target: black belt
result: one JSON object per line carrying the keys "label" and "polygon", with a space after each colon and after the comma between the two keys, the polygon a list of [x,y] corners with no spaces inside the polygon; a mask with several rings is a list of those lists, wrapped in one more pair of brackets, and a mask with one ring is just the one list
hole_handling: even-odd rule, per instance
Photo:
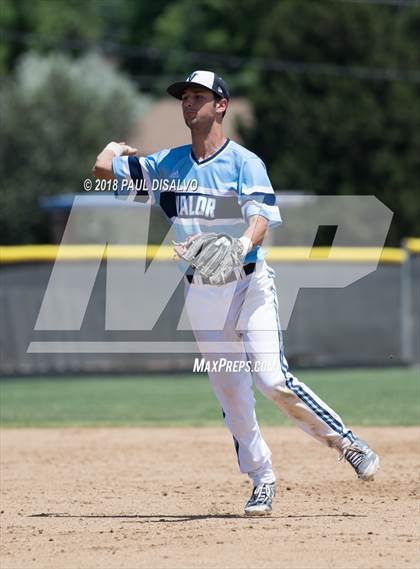
{"label": "black belt", "polygon": [[[242,270],[245,276],[246,276],[254,272],[256,267],[256,263],[249,263],[243,266]],[[225,284],[238,280],[237,275],[233,272],[226,280]],[[194,274],[186,274],[185,276],[187,280],[190,284],[194,281]],[[211,284],[208,278],[204,277],[200,275],[202,284]]]}

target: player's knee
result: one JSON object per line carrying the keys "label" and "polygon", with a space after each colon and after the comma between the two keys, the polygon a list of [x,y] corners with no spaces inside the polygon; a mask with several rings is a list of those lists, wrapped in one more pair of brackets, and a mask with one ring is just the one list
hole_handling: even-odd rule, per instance
{"label": "player's knee", "polygon": [[218,398],[224,400],[229,401],[233,401],[237,400],[240,395],[240,392],[237,387],[233,384],[229,382],[229,383],[220,382],[216,384],[214,381],[213,386],[215,391]]}
{"label": "player's knee", "polygon": [[276,386],[274,385],[270,385],[263,383],[261,383],[258,387],[260,391],[267,399],[274,400],[276,399],[277,393]]}
{"label": "player's knee", "polygon": [[257,382],[257,386],[261,393],[267,398],[279,404],[292,395],[293,395],[290,389],[288,388],[284,379],[281,379],[275,382],[265,382],[261,380]]}
{"label": "player's knee", "polygon": [[255,431],[256,427],[254,414],[253,409],[238,409],[234,412],[226,413],[225,412],[224,421],[228,428],[234,433],[242,433]]}

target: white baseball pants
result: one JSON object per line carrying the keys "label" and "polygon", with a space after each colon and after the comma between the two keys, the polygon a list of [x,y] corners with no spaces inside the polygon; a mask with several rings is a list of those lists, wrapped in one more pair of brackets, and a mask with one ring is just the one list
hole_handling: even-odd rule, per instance
{"label": "white baseball pants", "polygon": [[199,281],[186,285],[186,309],[202,356],[209,362],[232,361],[231,370],[227,365],[223,370],[209,371],[209,377],[215,394],[222,408],[225,423],[233,436],[241,472],[247,473],[255,485],[275,481],[271,460],[271,452],[263,438],[256,418],[253,380],[261,392],[270,399],[291,419],[301,428],[319,441],[340,451],[354,440],[354,434],[347,429],[340,417],[303,383],[290,373],[284,353],[273,270],[263,261],[257,263],[255,272],[238,281],[221,286],[202,285]]}

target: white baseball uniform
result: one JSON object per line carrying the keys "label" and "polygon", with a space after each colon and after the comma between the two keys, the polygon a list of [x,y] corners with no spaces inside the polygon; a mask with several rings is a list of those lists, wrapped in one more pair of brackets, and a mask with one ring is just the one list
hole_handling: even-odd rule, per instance
{"label": "white baseball uniform", "polygon": [[[271,462],[271,453],[261,434],[256,417],[253,384],[301,428],[318,440],[341,451],[355,440],[353,433],[347,429],[340,417],[290,372],[284,353],[273,270],[265,263],[263,249],[257,246],[246,255],[243,269],[236,279],[222,286],[213,286],[206,283],[187,266],[180,267],[186,272],[185,303],[200,351],[207,362],[216,362],[216,370],[211,364],[208,373],[214,391],[222,408],[225,422],[233,436],[241,471],[248,474],[255,485],[274,482],[275,478]],[[177,241],[183,241],[190,235],[202,232],[226,232],[237,238],[244,234],[250,216],[260,215],[268,219],[270,226],[280,224],[281,220],[274,193],[263,163],[257,156],[240,145],[228,139],[224,145],[209,159],[198,162],[194,156],[191,145],[161,151],[146,157],[116,157],[113,161],[113,173],[119,180],[133,181],[144,189],[137,193],[149,195],[151,203],[159,204],[169,220],[176,227]],[[223,368],[217,368],[217,361],[227,362]]]}

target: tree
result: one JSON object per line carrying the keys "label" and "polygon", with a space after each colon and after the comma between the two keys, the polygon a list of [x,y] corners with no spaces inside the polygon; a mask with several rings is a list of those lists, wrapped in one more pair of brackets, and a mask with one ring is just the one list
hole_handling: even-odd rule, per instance
{"label": "tree", "polygon": [[[117,59],[121,67],[132,75],[142,87],[153,90],[154,82],[150,80],[150,75],[158,78],[165,64],[165,57],[161,57],[156,51],[156,58],[147,51],[153,44],[155,21],[172,0],[156,0],[149,2],[130,0],[50,0],[1,0],[0,21],[0,31],[3,37],[0,46],[0,74],[5,75],[13,70],[18,59],[29,49],[35,50],[39,53],[47,53],[55,50],[62,51],[78,56],[89,50],[100,47],[105,56]],[[133,54],[133,47],[146,50],[143,57],[135,48]],[[149,76],[149,80],[141,81],[144,75]]]}
{"label": "tree", "polygon": [[147,99],[138,95],[131,81],[98,56],[91,54],[75,60],[55,53],[46,57],[30,54],[22,58],[13,77],[2,88],[0,94],[0,110],[2,117],[0,136],[3,142],[0,151],[2,189],[0,193],[0,242],[7,243],[44,242],[48,239],[47,226],[39,207],[39,197],[62,193],[77,193],[82,191],[82,181],[89,176],[97,152],[111,139],[124,140],[147,107]]}
{"label": "tree", "polygon": [[420,22],[420,10],[409,9],[397,11],[369,6],[353,6],[351,10],[344,4],[293,2],[278,3],[266,19],[256,50],[261,57],[270,58],[281,55],[284,59],[309,63],[327,62],[332,65],[343,66],[343,78],[322,73],[304,74],[277,74],[262,70],[259,79],[260,87],[251,93],[256,118],[254,130],[247,132],[247,143],[266,159],[275,187],[312,190],[319,194],[374,194],[396,213],[388,241],[396,245],[401,237],[420,232],[420,160],[420,83],[403,78],[394,81],[374,80],[373,72],[364,80],[344,73],[360,65],[366,68],[380,67],[415,70],[420,67],[420,41],[414,30]]}
{"label": "tree", "polygon": [[[242,129],[246,144],[264,158],[276,189],[310,190],[322,194],[374,194],[395,212],[389,243],[397,244],[402,236],[420,233],[420,160],[420,35],[420,8],[414,6],[345,2],[334,0],[313,1],[303,0],[266,0],[263,5],[257,0],[156,0],[152,3],[129,0],[110,0],[86,3],[81,0],[40,0],[36,2],[3,0],[4,8],[0,13],[0,25],[7,29],[34,33],[42,39],[57,41],[63,48],[70,38],[70,53],[76,54],[95,41],[110,41],[108,47],[101,43],[101,49],[118,60],[120,66],[131,74],[134,80],[150,92],[162,93],[171,80],[200,68],[216,70],[227,79],[233,95],[247,96],[252,103],[256,119],[251,130]],[[9,70],[23,45],[11,43],[0,49],[0,66]],[[54,45],[37,41],[37,50],[54,49]],[[383,69],[397,70],[396,77],[380,76]]]}
{"label": "tree", "polygon": [[[225,75],[235,94],[247,95],[252,103],[256,120],[250,129],[241,128],[245,143],[265,160],[275,189],[309,190],[319,194],[374,194],[396,213],[388,242],[396,245],[406,234],[420,234],[420,85],[419,80],[420,58],[420,8],[355,4],[335,1],[311,2],[304,0],[267,1],[263,8],[256,0],[231,1],[208,0],[193,4],[190,0],[178,0],[166,8],[157,19],[155,44],[167,49],[176,45],[178,49],[166,62],[166,69],[183,73],[202,64]],[[377,69],[395,69],[400,73],[392,80],[378,76]],[[187,58],[179,49],[202,53]]]}

